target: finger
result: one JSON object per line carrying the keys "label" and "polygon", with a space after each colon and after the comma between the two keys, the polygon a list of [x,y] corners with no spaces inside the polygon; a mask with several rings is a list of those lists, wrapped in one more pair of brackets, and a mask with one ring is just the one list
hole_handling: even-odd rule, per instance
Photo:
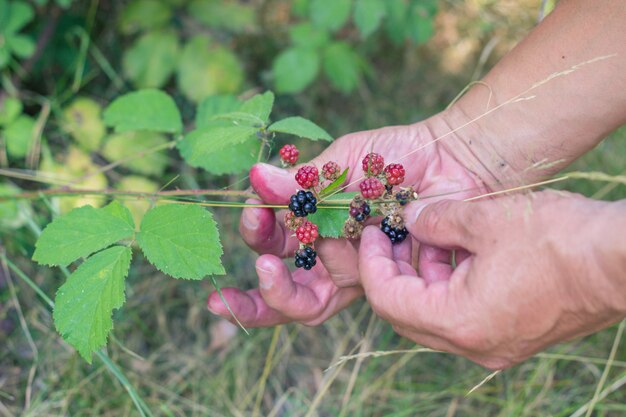
{"label": "finger", "polygon": [[281,259],[271,255],[262,255],[257,259],[256,268],[259,279],[259,290],[267,305],[282,314],[296,321],[307,321],[319,316],[336,288],[328,278],[327,273],[320,264],[309,271],[297,270],[295,279]]}
{"label": "finger", "polygon": [[427,205],[420,201],[409,204],[405,209],[406,226],[412,236],[419,241],[430,245],[448,249],[464,248],[469,249],[475,248],[478,241],[490,228],[484,212],[484,206],[480,203],[467,203],[450,200],[443,200]]}
{"label": "finger", "polygon": [[404,275],[418,276],[412,264],[412,239],[407,239],[399,244],[392,244],[392,252],[393,258],[396,262],[401,274]]}
{"label": "finger", "polygon": [[295,171],[293,168],[289,170],[279,168],[268,164],[258,163],[253,166],[250,171],[250,181],[253,188],[264,202],[270,204],[284,204],[288,202],[290,196],[296,192],[300,188],[295,180]]}
{"label": "finger", "polygon": [[[268,208],[246,207],[243,211],[240,220],[239,229],[243,239],[249,247],[259,254],[272,254],[284,258],[290,256],[296,250],[298,245],[295,239],[289,239],[292,232],[285,228],[283,222],[277,220],[275,212]],[[247,199],[246,204],[261,204],[261,201],[254,199]]]}
{"label": "finger", "polygon": [[453,270],[451,263],[451,252],[447,250],[425,244],[420,245],[418,265],[420,276],[428,283],[449,280]]}
{"label": "finger", "polygon": [[368,227],[364,230],[361,240],[361,246],[359,254],[359,268],[361,272],[361,279],[367,298],[375,312],[385,319],[393,323],[408,326],[434,335],[448,330],[450,322],[446,283],[441,282],[435,283],[427,287],[424,280],[416,276],[402,275],[397,263],[391,258],[393,253],[389,239],[379,230],[373,227]]}
{"label": "finger", "polygon": [[[242,325],[249,328],[260,327],[266,327],[286,323],[291,321],[286,317],[269,307],[265,302],[257,289],[246,291],[242,291],[236,288],[222,288],[222,294],[228,306],[228,308],[224,302],[217,291],[210,294],[207,301],[207,307],[212,313],[220,316],[236,324],[233,314]],[[232,315],[228,309],[229,306],[232,311]]]}
{"label": "finger", "polygon": [[349,287],[359,284],[358,259],[358,255],[357,251],[350,241],[346,239],[322,239],[315,243],[318,255],[330,277],[337,287]]}

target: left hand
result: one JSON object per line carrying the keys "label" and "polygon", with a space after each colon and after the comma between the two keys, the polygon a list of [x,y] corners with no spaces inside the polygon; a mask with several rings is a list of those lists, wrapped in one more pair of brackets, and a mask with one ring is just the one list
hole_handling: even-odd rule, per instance
{"label": "left hand", "polygon": [[[414,238],[434,248],[427,270],[417,273],[411,266],[407,248],[392,247],[387,237],[375,227],[366,228],[361,240],[360,265],[362,284],[373,310],[390,323],[399,334],[425,346],[462,355],[488,368],[499,369],[509,367],[556,343],[592,333],[626,317],[626,246],[622,232],[626,225],[625,202],[610,203],[597,201],[566,193],[541,192],[469,203],[444,201],[425,206],[420,202],[412,203],[405,212],[407,227]],[[452,268],[449,250],[457,250],[457,267]]]}

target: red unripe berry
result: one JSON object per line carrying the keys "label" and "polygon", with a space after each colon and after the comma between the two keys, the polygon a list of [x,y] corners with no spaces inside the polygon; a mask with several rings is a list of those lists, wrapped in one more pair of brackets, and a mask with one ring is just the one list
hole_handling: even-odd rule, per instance
{"label": "red unripe berry", "polygon": [[291,144],[287,144],[282,147],[279,152],[282,161],[288,165],[294,165],[297,163],[299,155],[299,151],[295,145]]}
{"label": "red unripe berry", "polygon": [[359,186],[362,194],[364,198],[369,199],[376,199],[382,196],[385,191],[385,187],[381,181],[373,177],[364,179]]}
{"label": "red unripe berry", "polygon": [[300,242],[306,245],[315,241],[318,236],[318,226],[314,224],[309,221],[307,221],[296,229],[296,236]]}
{"label": "red unripe berry", "polygon": [[298,171],[295,176],[297,183],[304,189],[308,189],[317,186],[319,183],[319,176],[318,169],[314,166],[302,166]]}
{"label": "red unripe berry", "polygon": [[366,155],[362,162],[362,167],[367,176],[376,176],[383,172],[384,166],[384,158],[380,154],[374,153],[370,153]]}
{"label": "red unripe berry", "polygon": [[384,170],[388,185],[400,185],[404,180],[405,175],[405,171],[404,167],[400,164],[389,164]]}
{"label": "red unripe berry", "polygon": [[322,170],[322,174],[324,178],[330,181],[333,181],[337,179],[340,175],[340,168],[338,164],[336,162],[330,161],[323,165]]}

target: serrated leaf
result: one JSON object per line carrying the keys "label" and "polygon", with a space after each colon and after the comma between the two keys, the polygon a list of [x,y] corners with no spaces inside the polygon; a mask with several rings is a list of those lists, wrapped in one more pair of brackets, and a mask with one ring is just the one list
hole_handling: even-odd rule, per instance
{"label": "serrated leaf", "polygon": [[346,168],[337,179],[336,179],[330,184],[320,191],[320,198],[323,198],[322,199],[331,194],[341,186],[346,180],[349,169],[350,168]]}
{"label": "serrated leaf", "polygon": [[252,114],[261,120],[264,124],[268,123],[269,119],[274,103],[275,96],[270,90],[262,94],[258,94],[249,99],[244,102],[239,109],[240,112]]}
{"label": "serrated leaf", "polygon": [[346,22],[350,14],[352,6],[352,0],[311,0],[310,7],[310,17],[312,22],[318,27],[334,31],[342,27]]}
{"label": "serrated leaf", "polygon": [[84,257],[109,246],[119,241],[134,236],[134,226],[131,213],[117,202],[112,202],[109,206],[99,209],[89,206],[84,206],[73,210],[67,214],[56,219],[45,228],[36,243],[36,249],[32,258],[40,264],[65,266],[78,259]]}
{"label": "serrated leaf", "polygon": [[156,207],[147,212],[143,219],[138,237],[139,244],[146,258],[161,271],[175,278],[192,279],[201,279],[209,275],[225,274],[221,261],[222,249],[216,224],[210,212],[198,206],[170,204]]}
{"label": "serrated leaf", "polygon": [[[349,203],[358,192],[350,192],[348,193],[338,193],[326,198],[324,202],[320,203],[320,207],[318,208],[317,212],[308,216],[308,220],[317,225],[320,236],[334,238],[338,238],[343,236],[343,227],[345,222],[349,216]],[[323,205],[333,205],[334,202],[338,205],[345,206],[345,209],[339,208],[324,208]]]}
{"label": "serrated leaf", "polygon": [[195,119],[196,128],[203,128],[213,124],[215,116],[222,114],[234,112],[238,110],[241,105],[241,101],[237,99],[234,95],[213,95],[215,96],[210,96],[203,100],[198,106]]}
{"label": "serrated leaf", "polygon": [[195,36],[189,40],[183,49],[177,68],[177,81],[180,88],[185,95],[193,101],[198,102],[211,95],[234,93],[238,92],[245,78],[243,67],[239,59],[230,49],[212,44],[209,38],[202,36]]}
{"label": "serrated leaf", "polygon": [[300,92],[313,82],[319,73],[320,65],[320,57],[318,52],[312,48],[304,47],[295,47],[284,50],[273,60],[273,72],[276,91],[280,93],[296,93]]}
{"label": "serrated leaf", "polygon": [[327,47],[324,51],[324,69],[327,76],[331,82],[336,88],[345,93],[349,93],[357,86],[360,79],[361,71],[358,55],[346,42],[334,42]]}
{"label": "serrated leaf", "polygon": [[115,131],[119,133],[128,131],[143,130],[170,133],[178,133],[182,131],[182,122],[180,113],[173,99],[165,93],[159,90],[149,89],[129,93],[115,99],[104,111],[104,120],[106,125],[114,127]]}
{"label": "serrated leaf", "polygon": [[120,19],[119,23],[120,31],[125,34],[132,34],[143,30],[156,28],[162,26],[168,22],[172,16],[172,8],[165,2],[157,0],[136,0],[131,2],[124,8],[120,14]]}
{"label": "serrated leaf", "polygon": [[361,33],[362,37],[366,38],[374,32],[380,25],[386,13],[386,9],[384,0],[356,0],[354,15],[354,20],[357,27]]}
{"label": "serrated leaf", "polygon": [[212,126],[194,130],[185,136],[181,141],[177,143],[177,147],[187,163],[195,167],[202,167],[206,164],[210,164],[213,159],[216,152],[228,150],[232,147],[244,143],[259,131],[255,127],[230,125],[232,126]]}
{"label": "serrated leaf", "polygon": [[122,64],[125,75],[132,81],[134,85],[140,88],[159,88],[165,85],[175,70],[179,56],[179,48],[178,37],[175,31],[169,30],[163,30],[146,33],[142,36],[129,48],[124,51]]}
{"label": "serrated leaf", "polygon": [[289,117],[272,124],[268,129],[269,131],[289,134],[294,135],[312,140],[321,140],[332,141],[333,139],[326,131],[314,123],[308,120],[298,116],[293,117]]}
{"label": "serrated leaf", "polygon": [[124,280],[128,273],[132,254],[131,249],[126,247],[116,246],[93,255],[80,265],[70,276],[64,285],[60,287],[56,295],[53,315],[56,329],[62,335],[63,339],[73,346],[87,362],[91,363],[93,353],[105,344],[109,333],[113,327],[112,316],[113,310],[121,307],[125,301],[124,288]]}
{"label": "serrated leaf", "polygon": [[[163,148],[168,142],[167,138],[161,134],[153,132],[141,131],[136,132],[127,132],[113,135],[106,140],[102,153],[108,160],[114,162],[124,160],[131,156],[146,153],[142,157],[126,161],[121,165],[132,171],[146,175],[154,175],[158,176],[163,173],[168,164],[168,158]],[[160,148],[163,150],[154,151],[155,148]]]}

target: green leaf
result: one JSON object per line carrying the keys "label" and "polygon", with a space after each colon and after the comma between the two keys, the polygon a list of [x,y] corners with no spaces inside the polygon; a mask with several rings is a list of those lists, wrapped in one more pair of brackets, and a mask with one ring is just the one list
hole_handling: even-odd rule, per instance
{"label": "green leaf", "polygon": [[195,120],[196,128],[200,128],[207,127],[214,124],[216,116],[237,111],[241,105],[241,101],[237,99],[234,95],[215,95],[213,96],[209,96],[200,103],[197,109]]}
{"label": "green leaf", "polygon": [[392,41],[393,42],[398,45],[404,41],[406,35],[408,4],[405,0],[386,0],[385,3],[387,10],[387,16],[385,20],[385,27],[387,34]]}
{"label": "green leaf", "polygon": [[7,46],[12,50],[13,54],[22,59],[30,57],[34,52],[36,48],[35,42],[29,37],[25,35],[14,35],[5,37],[5,41]]}
{"label": "green leaf", "polygon": [[111,103],[104,112],[104,120],[106,125],[114,127],[116,132],[121,132],[138,130],[142,130],[171,133],[178,133],[182,131],[182,122],[180,113],[174,101],[170,96],[163,92],[158,90],[147,89],[129,93],[118,98]]}
{"label": "green leaf", "polygon": [[[33,215],[31,207],[27,201],[18,199],[10,199],[0,202],[0,231],[5,232],[17,229],[26,224]],[[19,188],[9,183],[0,183],[0,197],[10,197],[22,192]]]}
{"label": "green leaf", "polygon": [[229,30],[235,32],[242,32],[253,29],[256,25],[256,15],[254,6],[249,4],[240,4],[237,2],[226,2],[222,0],[195,0],[190,3],[188,7],[189,15],[198,21],[212,28],[217,28]]}
{"label": "green leaf", "polygon": [[99,103],[91,99],[82,97],[75,100],[69,106],[64,109],[63,113],[62,128],[67,132],[85,149],[89,151],[93,151],[98,150],[106,131],[101,115],[102,109]]}
{"label": "green leaf", "polygon": [[6,127],[3,133],[8,155],[13,158],[23,158],[28,154],[35,132],[36,121],[32,117],[25,115],[21,115]]}
{"label": "green leaf", "polygon": [[[334,238],[338,238],[343,236],[343,227],[345,222],[349,216],[349,203],[358,192],[350,192],[348,193],[339,193],[326,198],[324,202],[320,203],[317,212],[308,216],[308,220],[317,225],[320,236]],[[323,206],[334,205],[338,205],[345,206],[345,209],[339,208],[324,208]]]}
{"label": "green leaf", "polygon": [[[145,153],[141,157],[124,162],[121,165],[134,172],[146,175],[153,175],[158,176],[162,175],[169,162],[166,154],[163,149],[168,142],[167,138],[161,134],[153,132],[141,131],[135,132],[128,132],[112,135],[105,143],[102,153],[109,161],[115,162],[127,159],[130,156],[137,156]],[[155,148],[160,148],[160,151],[154,151]]]}
{"label": "green leaf", "polygon": [[264,124],[267,124],[274,104],[274,95],[270,90],[262,94],[258,94],[247,100],[240,107],[239,111],[245,113],[249,113],[253,115],[262,120]]}
{"label": "green leaf", "polygon": [[131,2],[121,11],[119,24],[120,30],[123,34],[133,34],[140,31],[161,27],[167,23],[172,18],[172,8],[165,2],[157,0],[136,0]]}
{"label": "green leaf", "polygon": [[437,9],[436,5],[429,4],[416,4],[411,9],[408,17],[407,36],[417,43],[419,44],[427,42],[432,36],[434,32],[434,15]]}
{"label": "green leaf", "polygon": [[378,29],[386,13],[386,9],[384,0],[356,0],[354,18],[355,23],[363,38],[366,38]]}
{"label": "green leaf", "polygon": [[159,88],[165,85],[175,70],[179,57],[179,48],[178,37],[175,31],[171,30],[165,30],[146,33],[141,37],[129,48],[125,50],[123,57],[123,70],[126,76],[132,81],[134,85],[140,88]]}
{"label": "green leaf", "polygon": [[212,152],[210,158],[195,158],[191,164],[187,161],[191,166],[202,168],[215,175],[232,174],[238,173],[249,170],[257,161],[260,150],[261,143],[254,134],[241,143],[233,145],[218,151]]}
{"label": "green leaf", "polygon": [[178,84],[183,93],[192,101],[199,102],[208,96],[219,94],[235,93],[239,91],[244,81],[244,73],[243,66],[236,55],[229,49],[211,44],[210,40],[204,36],[194,36],[185,46],[178,63],[177,78]]}
{"label": "green leaf", "polygon": [[217,227],[210,212],[196,205],[183,205],[169,204],[156,207],[147,212],[141,224],[141,230],[138,236],[138,242],[147,259],[161,271],[175,278],[192,279],[201,279],[209,275],[226,273],[221,263],[222,248]]}
{"label": "green leaf", "polygon": [[224,126],[218,125],[197,129],[186,135],[177,145],[181,155],[189,165],[196,167],[204,167],[212,163],[215,157],[215,153],[221,151],[230,150],[234,146],[239,145],[249,140],[259,129],[247,126],[235,126],[237,125]]}
{"label": "green leaf", "polygon": [[269,131],[289,134],[313,140],[321,140],[332,141],[333,139],[326,131],[314,123],[308,120],[298,116],[283,119],[271,125],[268,129]]}
{"label": "green leaf", "polygon": [[73,210],[67,214],[56,219],[46,227],[36,243],[36,249],[32,258],[40,264],[65,266],[72,262],[109,246],[116,242],[134,236],[134,226],[130,212],[117,202],[112,202],[106,207],[99,209],[87,205]]}
{"label": "green leaf", "polygon": [[326,74],[331,82],[336,88],[345,93],[349,93],[355,89],[360,79],[361,71],[359,58],[355,51],[346,42],[334,42],[327,47],[324,52],[324,69]]}
{"label": "green leaf", "polygon": [[305,22],[290,27],[289,30],[291,41],[296,47],[313,48],[317,48],[322,47],[328,43],[330,38],[328,32],[319,29],[315,27],[309,22]]}
{"label": "green leaf", "polygon": [[8,125],[14,121],[21,113],[23,108],[20,100],[16,98],[12,97],[6,97],[0,104],[0,126]]}
{"label": "green leaf", "polygon": [[72,345],[88,363],[91,363],[93,353],[106,344],[108,334],[113,329],[112,314],[113,310],[121,307],[125,301],[124,280],[128,273],[132,254],[131,248],[116,246],[93,255],[80,265],[70,276],[64,285],[60,287],[56,295],[53,316],[56,328],[66,342]]}
{"label": "green leaf", "polygon": [[276,91],[280,93],[296,93],[300,92],[313,82],[319,73],[320,63],[320,57],[317,51],[311,48],[297,47],[284,50],[273,60],[273,71]]}
{"label": "green leaf", "polygon": [[320,191],[320,198],[322,199],[331,194],[341,186],[346,180],[349,169],[350,168],[346,168],[337,179],[336,179],[330,184]]}
{"label": "green leaf", "polygon": [[0,30],[6,34],[11,34],[19,31],[33,19],[34,15],[34,10],[30,5],[22,1],[13,1],[9,3],[9,14],[8,12],[9,19],[7,25]]}
{"label": "green leaf", "polygon": [[313,24],[317,27],[334,31],[340,29],[346,22],[350,14],[352,6],[352,0],[312,0],[310,4],[310,17]]}

